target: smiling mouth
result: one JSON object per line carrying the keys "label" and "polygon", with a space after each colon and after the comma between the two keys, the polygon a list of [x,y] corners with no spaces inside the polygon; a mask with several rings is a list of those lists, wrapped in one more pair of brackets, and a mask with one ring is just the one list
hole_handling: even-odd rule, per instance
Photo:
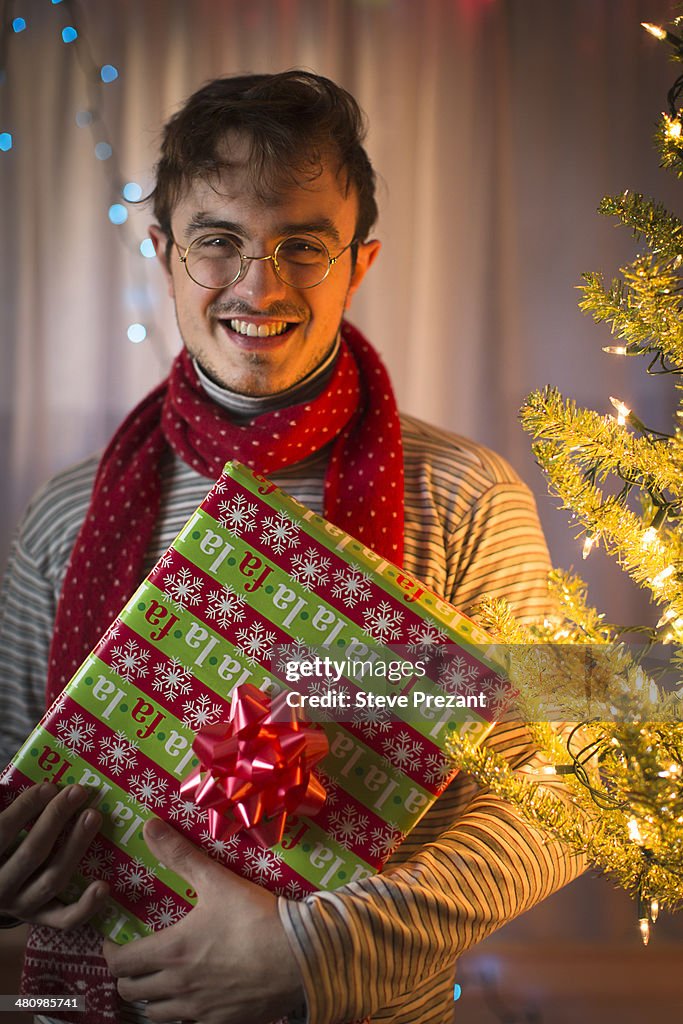
{"label": "smiling mouth", "polygon": [[262,323],[258,324],[251,321],[236,319],[231,319],[222,321],[228,328],[236,333],[246,337],[261,338],[265,338],[282,335],[296,327],[296,323],[284,321],[274,321],[267,323]]}

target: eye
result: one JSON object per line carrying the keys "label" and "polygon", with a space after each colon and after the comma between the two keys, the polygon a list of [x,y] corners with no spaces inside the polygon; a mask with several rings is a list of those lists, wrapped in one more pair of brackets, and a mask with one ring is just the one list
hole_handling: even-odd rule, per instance
{"label": "eye", "polygon": [[234,255],[239,246],[237,240],[228,235],[212,235],[204,235],[192,242],[192,249],[198,253],[206,255]]}
{"label": "eye", "polygon": [[322,242],[313,236],[293,236],[283,240],[278,249],[278,255],[280,259],[302,262],[315,262],[322,261],[327,262],[329,258],[328,250]]}

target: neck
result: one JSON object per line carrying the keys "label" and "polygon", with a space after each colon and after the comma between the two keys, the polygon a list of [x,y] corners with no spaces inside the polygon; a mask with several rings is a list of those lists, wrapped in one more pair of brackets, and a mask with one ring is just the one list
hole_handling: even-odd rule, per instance
{"label": "neck", "polygon": [[233,391],[215,382],[193,357],[193,363],[202,388],[211,399],[230,413],[235,422],[245,423],[267,413],[302,403],[316,397],[326,386],[332,374],[339,351],[340,339],[338,335],[331,350],[319,365],[300,381],[283,391],[272,395],[256,396],[244,395]]}

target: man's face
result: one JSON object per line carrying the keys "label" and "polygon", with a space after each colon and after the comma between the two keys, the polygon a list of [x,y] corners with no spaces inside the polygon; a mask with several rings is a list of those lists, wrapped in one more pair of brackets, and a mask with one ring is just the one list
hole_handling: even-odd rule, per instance
{"label": "man's face", "polygon": [[[239,161],[240,147],[230,145],[230,160],[235,164],[210,183],[198,178],[177,203],[172,216],[172,233],[177,246],[171,246],[168,265],[165,258],[167,237],[157,226],[149,230],[166,273],[183,343],[212,379],[231,390],[246,395],[267,395],[281,392],[301,380],[322,361],[333,345],[345,309],[380,247],[378,242],[360,243],[355,269],[350,248],[341,256],[322,283],[310,289],[297,289],[279,280],[272,261],[249,261],[247,274],[234,284],[218,289],[203,288],[190,278],[178,257],[196,238],[214,232],[231,237],[244,255],[268,256],[283,237],[296,233],[314,234],[324,242],[333,257],[354,238],[357,210],[355,191],[344,194],[343,183],[326,164],[321,175],[311,182],[288,188],[267,201],[256,197],[250,187],[245,145],[240,146],[245,158]],[[255,337],[258,328],[279,332]]]}

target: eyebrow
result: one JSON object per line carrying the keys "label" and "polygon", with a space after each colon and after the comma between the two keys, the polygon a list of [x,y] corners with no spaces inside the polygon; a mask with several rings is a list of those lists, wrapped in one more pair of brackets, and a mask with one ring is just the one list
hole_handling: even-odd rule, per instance
{"label": "eyebrow", "polygon": [[[335,223],[329,217],[322,217],[306,222],[288,222],[277,225],[275,234],[282,237],[294,234],[304,234],[325,235],[338,245],[342,243]],[[186,229],[189,234],[208,229],[218,229],[235,234],[244,238],[250,239],[250,235],[243,225],[236,222],[226,221],[207,213],[198,212],[194,214],[188,223]]]}

